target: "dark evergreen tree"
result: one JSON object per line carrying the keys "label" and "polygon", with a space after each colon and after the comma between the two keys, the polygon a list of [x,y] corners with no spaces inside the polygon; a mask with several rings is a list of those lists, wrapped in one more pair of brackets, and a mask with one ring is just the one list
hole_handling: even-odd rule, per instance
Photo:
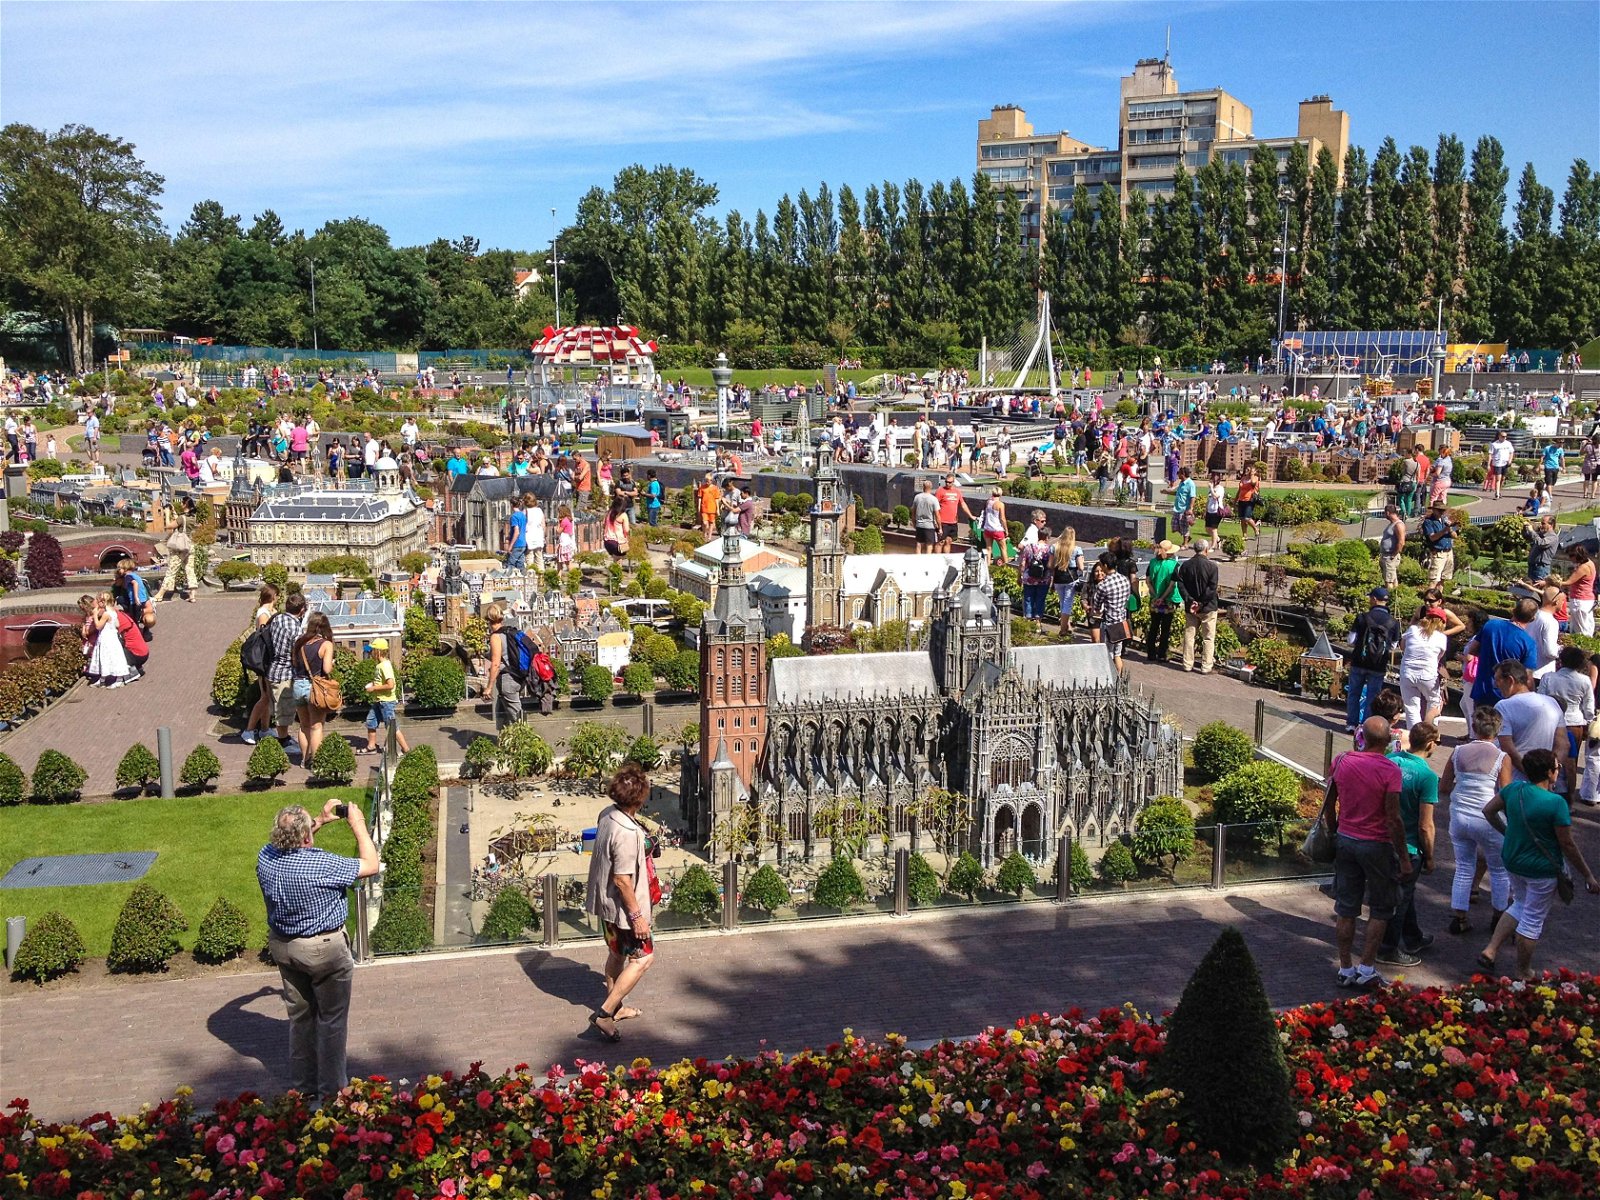
{"label": "dark evergreen tree", "polygon": [[1470,341],[1486,341],[1494,336],[1496,315],[1501,309],[1500,294],[1508,263],[1508,246],[1504,218],[1509,175],[1500,143],[1492,137],[1480,137],[1472,153],[1470,177],[1466,188],[1467,224],[1465,235],[1464,287],[1459,336]]}
{"label": "dark evergreen tree", "polygon": [[1339,185],[1337,163],[1328,147],[1321,147],[1318,153],[1313,172],[1306,230],[1301,252],[1302,274],[1300,310],[1310,329],[1332,328],[1333,289]]}
{"label": "dark evergreen tree", "polygon": [[1179,1118],[1183,1131],[1205,1149],[1216,1151],[1227,1163],[1267,1170],[1292,1146],[1296,1134],[1289,1075],[1276,1022],[1252,956],[1241,934],[1232,927],[1223,930],[1187,984],[1178,1006],[1166,1020],[1166,1046],[1156,1070],[1159,1083],[1180,1093]]}
{"label": "dark evergreen tree", "polygon": [[1343,179],[1339,194],[1336,239],[1332,262],[1330,285],[1332,308],[1329,325],[1337,329],[1353,328],[1361,324],[1365,310],[1362,288],[1364,284],[1362,263],[1370,217],[1370,209],[1367,192],[1369,170],[1364,149],[1351,144],[1347,149],[1343,166]]}
{"label": "dark evergreen tree", "polygon": [[1512,241],[1496,324],[1499,335],[1511,345],[1525,347],[1537,344],[1547,318],[1546,286],[1552,251],[1551,225],[1554,200],[1551,190],[1539,183],[1534,166],[1529,162],[1520,177]]}
{"label": "dark evergreen tree", "polygon": [[1133,318],[1137,307],[1132,265],[1124,254],[1125,221],[1116,186],[1104,185],[1098,192],[1098,218],[1092,232],[1091,259],[1093,266],[1092,280],[1094,289],[1096,342],[1100,345],[1115,345]]}
{"label": "dark evergreen tree", "polygon": [[1457,136],[1441,134],[1435,151],[1432,182],[1434,211],[1434,242],[1432,260],[1433,289],[1436,297],[1444,300],[1445,329],[1453,333],[1461,328],[1461,309],[1465,290],[1463,264],[1467,223],[1464,145]]}
{"label": "dark evergreen tree", "polygon": [[1201,312],[1201,266],[1193,179],[1180,164],[1175,174],[1173,195],[1159,210],[1153,228],[1150,270],[1152,281],[1151,313],[1153,343],[1170,348],[1192,343],[1197,333],[1197,318]]}
{"label": "dark evergreen tree", "polygon": [[1540,346],[1565,350],[1580,346],[1596,335],[1600,317],[1600,175],[1592,171],[1584,159],[1573,162],[1559,211],[1559,230],[1547,286],[1546,315]]}
{"label": "dark evergreen tree", "polygon": [[1402,251],[1400,178],[1401,159],[1394,139],[1385,138],[1374,158],[1369,184],[1370,217],[1364,241],[1355,262],[1355,287],[1360,300],[1360,327],[1370,329],[1393,329],[1402,319],[1402,297],[1406,284],[1395,275],[1400,268]]}

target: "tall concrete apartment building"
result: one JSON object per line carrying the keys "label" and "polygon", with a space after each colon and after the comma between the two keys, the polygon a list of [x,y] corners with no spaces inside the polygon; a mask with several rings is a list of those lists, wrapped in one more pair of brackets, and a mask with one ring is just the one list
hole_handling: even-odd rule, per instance
{"label": "tall concrete apartment building", "polygon": [[995,107],[988,118],[978,121],[977,165],[997,186],[1022,193],[1027,236],[1037,238],[1040,211],[1046,206],[1069,210],[1076,186],[1082,185],[1096,207],[1103,187],[1114,186],[1123,205],[1136,190],[1148,200],[1171,196],[1175,169],[1180,161],[1191,174],[1214,159],[1246,166],[1258,144],[1275,151],[1282,171],[1292,145],[1304,144],[1313,162],[1319,150],[1327,146],[1341,170],[1349,136],[1349,114],[1334,108],[1328,95],[1315,96],[1299,103],[1298,131],[1291,136],[1257,138],[1252,108],[1222,88],[1181,91],[1168,59],[1144,59],[1121,81],[1117,147],[1095,147],[1065,132],[1036,134],[1023,109],[1012,104]]}

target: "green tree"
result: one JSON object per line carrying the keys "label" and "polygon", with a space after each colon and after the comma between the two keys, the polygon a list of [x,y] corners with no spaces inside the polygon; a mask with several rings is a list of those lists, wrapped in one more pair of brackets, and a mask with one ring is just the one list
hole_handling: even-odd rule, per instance
{"label": "green tree", "polygon": [[1552,255],[1551,225],[1554,200],[1552,191],[1539,183],[1533,164],[1527,163],[1520,179],[1508,268],[1500,295],[1501,303],[1497,326],[1500,336],[1513,345],[1532,345],[1537,343],[1546,319],[1546,288]]}
{"label": "green tree", "polygon": [[1590,169],[1588,162],[1580,158],[1573,162],[1559,210],[1559,232],[1555,240],[1554,262],[1547,284],[1546,318],[1541,345],[1565,348],[1589,341],[1600,324],[1600,175]]}
{"label": "green tree", "polygon": [[1445,327],[1447,331],[1459,330],[1461,323],[1460,307],[1464,292],[1464,257],[1467,221],[1465,166],[1465,149],[1458,136],[1441,134],[1435,151],[1432,181],[1434,212],[1432,274],[1435,295],[1445,301]]}
{"label": "green tree", "polygon": [[1429,274],[1437,255],[1434,229],[1433,186],[1428,151],[1422,146],[1412,146],[1403,162],[1399,183],[1399,220],[1398,269],[1390,285],[1399,328],[1433,328],[1436,318],[1435,297],[1442,294],[1439,283]]}
{"label": "green tree", "polygon": [[1361,327],[1365,316],[1365,303],[1362,290],[1366,284],[1363,261],[1370,218],[1367,190],[1369,171],[1365,150],[1352,144],[1347,149],[1343,166],[1343,180],[1339,194],[1334,272],[1331,282],[1332,312],[1330,323],[1336,328]]}
{"label": "green tree", "polygon": [[1180,165],[1174,175],[1173,195],[1164,205],[1160,205],[1153,233],[1150,272],[1152,276],[1151,315],[1154,341],[1159,345],[1176,346],[1190,342],[1197,332],[1197,316],[1202,310],[1202,270],[1193,177]]}
{"label": "green tree", "polygon": [[1492,136],[1479,137],[1472,154],[1470,175],[1466,190],[1467,217],[1464,290],[1459,335],[1470,341],[1491,340],[1495,331],[1495,316],[1500,306],[1499,293],[1508,260],[1508,241],[1504,221],[1508,175],[1502,145]]}
{"label": "green tree", "polygon": [[1310,188],[1309,212],[1301,245],[1300,311],[1310,328],[1326,328],[1331,318],[1333,301],[1334,261],[1338,206],[1338,165],[1329,149],[1321,147],[1316,158]]}
{"label": "green tree", "polygon": [[626,751],[629,741],[626,731],[614,724],[589,721],[580,723],[566,742],[567,752],[564,765],[569,774],[579,780],[596,780],[610,772],[616,762]]}
{"label": "green tree", "polygon": [[1401,159],[1393,138],[1385,138],[1373,160],[1368,201],[1370,216],[1365,238],[1354,264],[1354,281],[1360,304],[1361,327],[1372,329],[1393,328],[1401,318],[1407,282],[1396,275],[1401,267],[1402,245],[1400,182]]}
{"label": "green tree", "polygon": [[93,331],[97,321],[119,315],[136,292],[136,276],[163,238],[158,213],[163,178],[145,168],[131,144],[82,125],[68,124],[53,134],[17,122],[0,129],[0,267],[26,294],[61,319],[65,363],[75,373],[94,365]]}
{"label": "green tree", "polygon": [[1229,927],[1220,935],[1187,984],[1179,1004],[1167,1021],[1166,1047],[1156,1070],[1161,1085],[1178,1092],[1180,1125],[1203,1149],[1217,1152],[1226,1162],[1268,1170],[1294,1142],[1295,1124],[1290,1080],[1276,1021],[1248,947],[1237,930]]}

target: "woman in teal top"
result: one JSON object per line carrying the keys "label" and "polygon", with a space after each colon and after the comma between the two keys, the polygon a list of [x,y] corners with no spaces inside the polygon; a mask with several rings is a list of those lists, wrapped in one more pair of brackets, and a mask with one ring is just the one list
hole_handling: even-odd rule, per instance
{"label": "woman in teal top", "polygon": [[1561,860],[1565,856],[1574,876],[1584,879],[1587,892],[1600,895],[1600,881],[1589,869],[1573,838],[1568,801],[1546,788],[1557,768],[1553,751],[1539,748],[1523,756],[1523,770],[1528,780],[1509,783],[1484,809],[1484,817],[1505,836],[1501,856],[1511,880],[1512,903],[1494,930],[1486,951],[1478,957],[1479,969],[1495,975],[1497,955],[1504,942],[1514,934],[1517,948],[1517,975],[1524,980],[1533,979],[1532,958],[1562,877]]}

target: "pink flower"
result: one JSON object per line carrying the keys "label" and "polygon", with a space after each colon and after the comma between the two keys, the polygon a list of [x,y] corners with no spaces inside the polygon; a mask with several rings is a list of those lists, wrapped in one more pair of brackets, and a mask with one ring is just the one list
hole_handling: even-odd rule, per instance
{"label": "pink flower", "polygon": [[1138,1148],[1131,1142],[1127,1142],[1113,1157],[1114,1161],[1120,1164],[1128,1162],[1138,1156],[1139,1152]]}
{"label": "pink flower", "polygon": [[1025,1172],[1030,1179],[1038,1179],[1048,1174],[1049,1170],[1042,1162],[1036,1161],[1029,1165]]}
{"label": "pink flower", "polygon": [[231,1152],[235,1149],[237,1143],[233,1135],[228,1134],[221,1137],[217,1143],[217,1151],[225,1154]]}
{"label": "pink flower", "polygon": [[440,1194],[446,1197],[456,1197],[458,1190],[458,1186],[455,1178],[447,1178],[440,1183]]}

